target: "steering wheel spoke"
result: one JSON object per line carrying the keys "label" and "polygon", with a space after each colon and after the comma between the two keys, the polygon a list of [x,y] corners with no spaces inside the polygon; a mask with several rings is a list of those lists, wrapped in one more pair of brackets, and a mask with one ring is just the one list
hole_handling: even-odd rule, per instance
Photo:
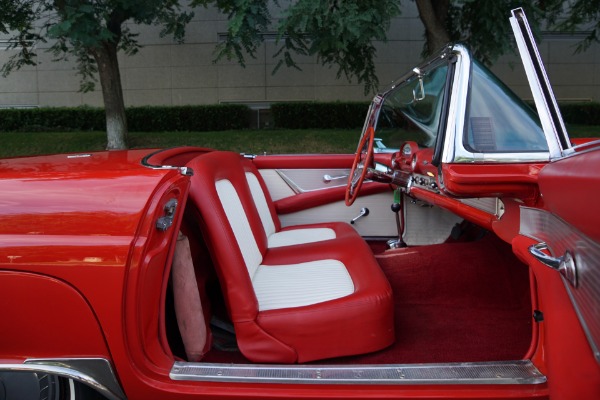
{"label": "steering wheel spoke", "polygon": [[346,190],[345,203],[348,206],[352,205],[358,196],[358,194],[363,183],[369,166],[372,162],[373,157],[374,131],[373,127],[369,126],[363,136],[361,136],[350,174]]}

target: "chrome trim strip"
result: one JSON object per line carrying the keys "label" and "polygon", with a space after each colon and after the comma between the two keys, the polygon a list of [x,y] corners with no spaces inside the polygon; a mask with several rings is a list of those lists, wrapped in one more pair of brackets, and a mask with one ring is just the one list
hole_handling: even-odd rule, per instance
{"label": "chrome trim strip", "polygon": [[600,319],[597,311],[600,307],[600,245],[563,220],[547,211],[521,206],[521,215],[520,234],[541,242],[545,242],[552,256],[558,257],[569,252],[577,264],[577,287],[573,287],[563,275],[561,277],[592,349],[594,357],[600,364]]}
{"label": "chrome trim strip", "polygon": [[157,165],[151,164],[147,161],[155,155],[169,149],[160,149],[145,156],[141,161],[141,165],[148,168],[152,169],[167,170],[179,170],[182,175],[189,175],[189,176],[193,175],[193,170],[188,167],[181,167],[165,165]]}
{"label": "chrome trim strip", "polygon": [[453,46],[453,51],[457,58],[455,64],[454,80],[452,87],[450,102],[448,109],[448,119],[446,126],[444,145],[442,152],[441,163],[453,163],[456,159],[463,160],[473,156],[466,155],[462,145],[462,136],[464,131],[464,127],[466,111],[472,60],[469,52],[465,46],[457,44]]}
{"label": "chrome trim strip", "polygon": [[459,201],[472,207],[489,213],[497,217],[501,217],[504,213],[504,203],[498,198],[494,198],[491,197],[487,198],[470,198],[458,199]]}
{"label": "chrome trim strip", "polygon": [[509,18],[519,51],[525,70],[542,126],[549,148],[550,160],[556,159],[572,152],[562,117],[535,41],[525,14],[522,8],[518,8],[511,11],[511,17]]}
{"label": "chrome trim strip", "polygon": [[22,364],[0,364],[0,370],[16,372],[29,372],[34,373],[39,372],[51,374],[81,382],[93,388],[109,400],[124,400],[126,397],[117,380],[109,361],[102,358],[75,358],[71,359],[28,359]]}
{"label": "chrome trim strip", "polygon": [[[275,171],[290,188],[296,194],[346,186],[350,170],[348,169],[276,169]],[[324,175],[329,175],[336,179],[342,175],[345,175],[345,180],[339,179],[342,184],[337,184],[323,181]]]}
{"label": "chrome trim strip", "polygon": [[370,365],[324,365],[320,366],[300,365],[266,365],[198,363],[175,362],[170,374],[171,379],[176,380],[195,381],[261,383],[326,384],[410,385],[468,385],[541,384],[546,382],[546,377],[528,360],[517,361],[465,363],[424,364]]}

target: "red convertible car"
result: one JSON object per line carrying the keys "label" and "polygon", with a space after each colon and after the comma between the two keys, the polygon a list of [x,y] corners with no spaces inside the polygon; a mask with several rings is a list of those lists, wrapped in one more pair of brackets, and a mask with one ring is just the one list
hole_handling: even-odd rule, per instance
{"label": "red convertible car", "polygon": [[[0,399],[284,399],[334,398],[355,399],[599,399],[600,391],[600,217],[594,205],[600,195],[600,143],[569,138],[523,12],[519,8],[512,13],[511,22],[537,108],[535,113],[471,55],[465,45],[451,44],[433,58],[421,64],[373,99],[355,155],[247,155],[189,147],[161,150],[139,150],[0,159]],[[396,153],[374,153],[374,136],[399,137],[403,143]]]}

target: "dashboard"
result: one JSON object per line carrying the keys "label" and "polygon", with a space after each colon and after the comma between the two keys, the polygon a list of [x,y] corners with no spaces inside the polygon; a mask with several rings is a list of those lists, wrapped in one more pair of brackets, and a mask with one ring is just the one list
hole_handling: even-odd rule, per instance
{"label": "dashboard", "polygon": [[[500,220],[508,209],[511,213],[518,209],[517,200],[504,198],[500,194],[483,192],[484,196],[471,195],[467,191],[464,196],[456,196],[448,192],[443,184],[443,176],[439,174],[443,169],[432,165],[433,148],[419,148],[415,142],[404,142],[398,151],[392,154],[386,159],[376,157],[375,168],[369,169],[368,178],[376,181],[388,183],[402,189],[404,193],[413,199],[443,208],[488,230],[492,230],[509,240],[514,233],[515,227],[512,221],[509,228],[505,226],[504,221],[509,222],[506,217],[502,223]],[[474,182],[486,182],[485,165],[475,165],[471,164],[467,166],[471,172],[477,172],[474,176]],[[478,189],[483,185],[472,185]],[[499,171],[505,171],[505,166]],[[474,174],[465,174],[469,176]]]}

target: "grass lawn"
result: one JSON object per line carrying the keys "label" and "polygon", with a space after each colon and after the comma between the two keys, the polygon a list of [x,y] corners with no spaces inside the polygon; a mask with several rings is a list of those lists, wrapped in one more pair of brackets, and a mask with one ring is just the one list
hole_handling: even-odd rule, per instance
{"label": "grass lawn", "polygon": [[[241,131],[195,132],[129,132],[129,143],[131,148],[165,148],[185,145],[207,147],[222,150],[260,154],[265,152],[269,154],[298,153],[353,153],[356,149],[360,131],[356,130],[243,130]],[[0,132],[0,158],[31,155],[104,150],[106,143],[105,132]],[[571,137],[600,137],[600,126],[572,125],[568,127]],[[399,147],[401,138],[389,137],[382,137],[387,147]]]}
{"label": "grass lawn", "polygon": [[[271,154],[284,153],[354,153],[361,130],[242,130],[240,131],[194,132],[130,132],[128,140],[130,148],[166,148],[180,146],[197,146],[248,153],[267,153]],[[0,158],[29,155],[91,151],[103,150],[106,145],[106,132],[92,132],[0,132]]]}

